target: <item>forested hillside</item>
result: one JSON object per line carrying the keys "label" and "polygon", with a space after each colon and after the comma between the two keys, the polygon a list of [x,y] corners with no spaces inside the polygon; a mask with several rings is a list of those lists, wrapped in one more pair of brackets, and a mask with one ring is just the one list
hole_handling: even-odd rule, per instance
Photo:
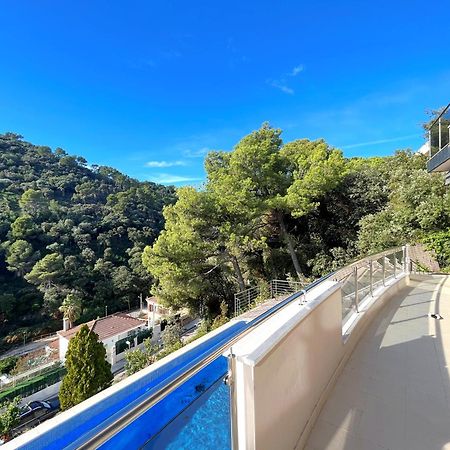
{"label": "forested hillside", "polygon": [[8,133],[0,137],[0,334],[21,337],[21,332],[36,333],[56,326],[51,320],[60,320],[62,303],[78,309],[82,320],[104,315],[106,305],[109,313],[137,305],[139,293],[148,294],[151,282],[150,274],[142,267],[141,256],[144,247],[155,240],[163,226],[162,210],[164,205],[173,203],[175,195],[174,189],[148,182],[136,181],[109,167],[89,166],[82,157],[70,156],[64,150],[32,145],[16,134]]}
{"label": "forested hillside", "polygon": [[147,182],[136,181],[109,167],[88,166],[83,158],[71,156],[62,150],[32,145],[13,133],[0,136],[0,331],[7,341],[22,339],[24,332],[31,334],[59,328],[62,311],[72,311],[82,321],[116,311],[136,306],[138,295],[152,293],[174,309],[186,306],[210,319],[232,309],[234,292],[275,279],[311,280],[343,265],[354,258],[408,242],[423,242],[436,251],[442,267],[450,266],[450,197],[441,174],[427,174],[425,157],[404,149],[388,157],[346,159],[341,151],[320,140],[299,139],[284,144],[281,131],[265,123],[261,128],[242,138],[230,152],[209,152],[205,161],[207,180],[203,188],[183,187],[177,190]]}
{"label": "forested hillside", "polygon": [[312,141],[303,139],[283,144],[280,130],[266,125],[245,137],[229,152],[210,152],[205,160],[207,182],[203,190],[186,187],[178,190],[178,201],[165,209],[165,229],[153,245],[145,248],[142,261],[156,280],[151,291],[168,304],[177,307],[188,306],[212,317],[219,313],[219,305],[224,301],[232,311],[234,292],[273,279],[310,280],[339,267],[355,257],[409,242],[425,241],[436,250],[443,266],[450,262],[450,198],[445,188],[443,175],[426,173],[426,157],[404,149],[388,157],[346,159],[341,151],[330,146],[323,140]]}

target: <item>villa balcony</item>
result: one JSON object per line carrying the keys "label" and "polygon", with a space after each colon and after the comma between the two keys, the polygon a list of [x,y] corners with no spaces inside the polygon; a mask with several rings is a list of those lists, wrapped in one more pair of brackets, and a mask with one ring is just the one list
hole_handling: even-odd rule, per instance
{"label": "villa balcony", "polygon": [[327,276],[290,295],[277,296],[234,319],[229,323],[125,380],[54,418],[5,445],[5,449],[48,448],[157,449],[166,448],[221,449],[394,450],[441,450],[450,446],[450,376],[448,360],[450,356],[450,304],[450,280],[447,275],[435,274],[440,268],[422,248],[405,246],[366,258]]}
{"label": "villa balcony", "polygon": [[449,144],[447,144],[427,161],[427,168],[428,172],[446,172],[450,171],[450,148]]}
{"label": "villa balcony", "polygon": [[449,144],[450,138],[450,103],[436,119],[429,128],[428,134],[429,138],[428,143],[429,159],[427,163],[427,168],[428,172],[446,172],[450,171],[450,148]]}

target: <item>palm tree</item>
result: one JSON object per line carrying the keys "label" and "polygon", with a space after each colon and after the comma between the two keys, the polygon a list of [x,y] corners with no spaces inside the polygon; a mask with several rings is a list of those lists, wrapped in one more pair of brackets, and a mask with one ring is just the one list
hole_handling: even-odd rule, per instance
{"label": "palm tree", "polygon": [[69,321],[69,327],[71,328],[73,324],[80,316],[82,309],[82,300],[80,296],[76,293],[69,293],[65,298],[62,304],[59,309],[63,314],[64,318]]}

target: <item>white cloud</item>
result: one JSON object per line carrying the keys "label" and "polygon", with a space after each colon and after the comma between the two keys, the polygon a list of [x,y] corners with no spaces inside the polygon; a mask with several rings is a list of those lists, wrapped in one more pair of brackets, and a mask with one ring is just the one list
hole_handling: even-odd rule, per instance
{"label": "white cloud", "polygon": [[276,81],[278,80],[274,80],[270,82],[270,84],[271,86],[276,88],[287,94],[292,95],[296,92],[291,88],[287,86],[284,82],[284,80]]}
{"label": "white cloud", "polygon": [[299,65],[295,67],[294,67],[290,73],[290,76],[294,77],[296,76],[304,70],[304,66],[303,65]]}
{"label": "white cloud", "polygon": [[165,168],[177,166],[185,166],[187,162],[180,160],[176,160],[178,161],[150,161],[145,164],[147,167],[154,168]]}
{"label": "white cloud", "polygon": [[153,175],[148,178],[155,183],[168,184],[176,184],[181,183],[196,182],[204,180],[201,178],[179,175],[175,175],[166,173],[160,173]]}
{"label": "white cloud", "polygon": [[364,142],[349,145],[345,145],[341,147],[344,149],[348,149],[368,146],[388,143],[401,141],[409,139],[416,138],[422,136],[419,134],[410,134],[412,135],[408,135],[392,138],[383,139]]}
{"label": "white cloud", "polygon": [[304,70],[304,65],[297,65],[289,72],[278,79],[272,80],[267,81],[269,85],[278,89],[287,94],[291,95],[295,94],[294,89],[289,86],[287,80],[288,77],[295,77]]}

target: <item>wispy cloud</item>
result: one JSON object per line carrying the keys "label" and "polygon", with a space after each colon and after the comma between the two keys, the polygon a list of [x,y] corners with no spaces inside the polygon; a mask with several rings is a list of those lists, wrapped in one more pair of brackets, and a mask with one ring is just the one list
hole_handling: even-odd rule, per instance
{"label": "wispy cloud", "polygon": [[202,147],[198,149],[192,149],[188,148],[183,150],[183,155],[188,158],[202,158],[207,155],[207,153],[211,151],[212,150],[208,147]]}
{"label": "wispy cloud", "polygon": [[162,160],[164,161],[150,161],[145,164],[145,166],[152,168],[165,168],[179,166],[183,166],[187,165],[185,161],[181,160],[171,161],[166,161]]}
{"label": "wispy cloud", "polygon": [[304,65],[297,65],[290,71],[282,76],[278,79],[270,79],[266,82],[271,86],[280,90],[285,93],[290,95],[294,95],[295,93],[294,89],[289,86],[288,79],[295,77],[299,74],[304,70]]}
{"label": "wispy cloud", "polygon": [[276,88],[287,94],[293,95],[296,92],[291,88],[286,85],[286,84],[281,81],[273,80],[272,79],[269,83],[271,86]]}
{"label": "wispy cloud", "polygon": [[290,76],[294,77],[296,76],[304,70],[304,66],[303,65],[299,65],[295,67],[294,67],[290,73]]}
{"label": "wispy cloud", "polygon": [[375,145],[379,144],[383,144],[402,141],[405,140],[414,138],[421,137],[421,134],[414,134],[402,136],[401,136],[393,138],[389,138],[370,141],[347,145],[342,146],[343,149],[347,149],[356,148]]}
{"label": "wispy cloud", "polygon": [[160,173],[150,176],[149,178],[151,181],[162,184],[177,184],[182,183],[197,182],[202,181],[202,178],[193,177],[180,175],[175,175],[167,173]]}

